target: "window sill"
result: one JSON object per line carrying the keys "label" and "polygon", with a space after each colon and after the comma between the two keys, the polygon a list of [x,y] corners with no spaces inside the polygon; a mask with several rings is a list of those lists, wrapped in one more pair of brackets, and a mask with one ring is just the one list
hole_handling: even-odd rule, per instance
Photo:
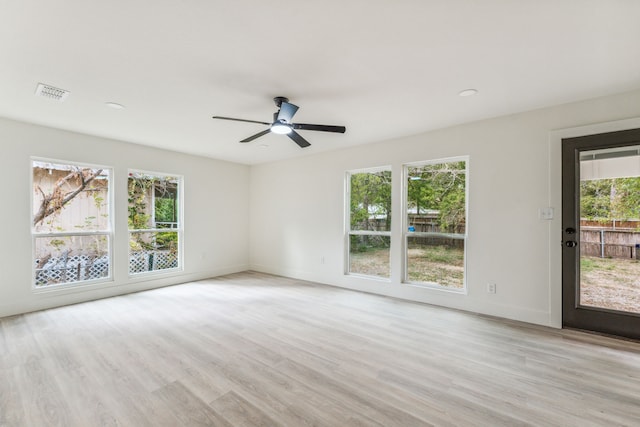
{"label": "window sill", "polygon": [[95,280],[80,282],[67,283],[63,284],[38,287],[32,287],[32,293],[42,295],[56,293],[56,294],[63,293],[68,293],[81,292],[103,288],[110,287],[115,285],[113,278],[104,278]]}
{"label": "window sill", "polygon": [[466,286],[463,289],[451,288],[435,284],[415,282],[402,282],[402,285],[424,289],[449,293],[461,295],[467,295],[468,293]]}

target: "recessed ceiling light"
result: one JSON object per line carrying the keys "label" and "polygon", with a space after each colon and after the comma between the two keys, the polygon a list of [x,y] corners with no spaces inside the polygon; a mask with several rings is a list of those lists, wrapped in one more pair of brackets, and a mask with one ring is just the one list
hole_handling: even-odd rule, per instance
{"label": "recessed ceiling light", "polygon": [[474,89],[464,89],[466,90],[462,90],[458,95],[462,97],[466,97],[476,95],[478,92],[478,90]]}
{"label": "recessed ceiling light", "polygon": [[105,102],[105,105],[111,108],[116,109],[124,109],[125,107],[121,104],[113,102]]}

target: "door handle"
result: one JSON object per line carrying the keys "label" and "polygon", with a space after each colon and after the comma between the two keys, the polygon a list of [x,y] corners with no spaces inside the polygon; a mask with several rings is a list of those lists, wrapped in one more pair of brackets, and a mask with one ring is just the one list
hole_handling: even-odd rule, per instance
{"label": "door handle", "polygon": [[566,247],[572,248],[577,246],[577,242],[575,241],[566,241],[565,244]]}

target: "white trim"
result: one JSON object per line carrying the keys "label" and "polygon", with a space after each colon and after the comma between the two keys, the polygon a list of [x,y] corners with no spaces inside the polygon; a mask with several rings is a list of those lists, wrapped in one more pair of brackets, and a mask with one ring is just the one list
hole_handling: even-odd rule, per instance
{"label": "white trim", "polygon": [[[393,199],[393,169],[391,165],[386,165],[367,168],[363,168],[345,171],[345,180],[344,216],[344,255],[343,260],[344,264],[343,273],[345,275],[384,281],[391,281],[393,267],[391,263],[391,247],[389,250],[389,277],[376,276],[372,275],[367,275],[359,273],[354,273],[350,271],[350,235],[373,235],[389,237],[391,245],[391,231],[378,231],[356,230],[351,230],[351,176],[355,174],[360,174],[365,173],[370,174],[374,174],[378,172],[390,172],[391,176],[390,189],[390,198]],[[393,213],[393,204],[391,204],[392,208]]]}
{"label": "white trim", "polygon": [[[470,155],[464,155],[430,160],[411,162],[402,164],[402,179],[401,183],[402,191],[402,206],[401,213],[402,235],[402,261],[401,284],[420,287],[438,291],[445,291],[454,293],[468,295],[467,276],[467,262],[469,219],[469,197]],[[409,174],[408,169],[411,167],[416,167],[455,162],[465,162],[465,234],[450,233],[408,232],[408,187],[407,183]],[[408,238],[411,237],[431,237],[450,238],[464,240],[463,261],[463,285],[462,289],[452,288],[443,286],[436,283],[424,282],[414,282],[409,280],[408,275]]]}
{"label": "white trim", "polygon": [[[448,233],[430,232],[412,232],[406,231],[405,234],[408,237],[414,236],[415,237],[432,237],[443,238],[458,239],[462,240],[467,238],[467,234]],[[466,230],[466,225],[465,228]]]}
{"label": "white trim", "polygon": [[[436,164],[458,162],[463,161],[468,162],[470,156],[466,155],[461,156],[456,156],[437,159],[420,161],[410,162],[401,164],[406,171],[406,167],[412,167]],[[467,173],[468,169],[469,168],[465,169],[465,173]]]}
{"label": "white trim", "polygon": [[[158,233],[173,232],[177,234],[178,238],[178,267],[165,269],[131,273],[129,264],[127,267],[127,272],[129,280],[137,279],[141,277],[163,276],[170,275],[177,272],[183,272],[185,259],[184,252],[184,176],[180,174],[175,174],[163,172],[153,172],[144,170],[128,168],[127,171],[127,193],[129,180],[132,174],[141,174],[153,178],[171,178],[176,180],[177,188],[177,194],[178,213],[177,217],[178,223],[178,228],[160,229],[156,228],[142,229],[127,229],[127,242],[129,242],[131,233]],[[152,214],[155,221],[155,190],[152,186]],[[130,253],[128,248],[127,255]]]}
{"label": "white trim", "polygon": [[[114,278],[114,250],[115,232],[114,228],[115,212],[115,177],[114,168],[110,166],[91,163],[56,159],[34,156],[29,157],[29,169],[31,194],[29,195],[30,203],[31,261],[31,289],[32,293],[39,293],[45,290],[54,290],[113,282]],[[55,165],[64,166],[68,165],[96,169],[100,169],[107,172],[108,181],[107,191],[108,215],[107,230],[88,231],[58,232],[37,232],[33,224],[34,210],[34,174],[33,172],[35,163],[45,163]],[[36,239],[50,237],[70,237],[72,236],[107,236],[108,271],[107,276],[99,279],[85,280],[74,282],[69,282],[38,287],[36,283],[35,252]]]}
{"label": "white trim", "polygon": [[[104,278],[94,279],[78,281],[74,282],[68,282],[37,287],[34,286],[32,290],[33,294],[40,294],[52,292],[56,292],[68,289],[81,289],[90,287],[93,288],[97,287],[96,285],[108,283],[112,283],[115,281],[109,277]],[[110,270],[112,262],[110,260],[109,266]]]}
{"label": "white trim", "polygon": [[148,233],[155,232],[175,232],[177,233],[182,229],[178,228],[152,228],[150,229],[128,229],[129,233],[145,233],[150,232]]}
{"label": "white trim", "polygon": [[346,171],[346,173],[352,175],[352,174],[365,173],[373,173],[387,171],[391,171],[393,166],[389,165],[379,165],[381,166],[368,167],[364,168],[352,169]]}
{"label": "white trim", "polygon": [[349,235],[374,235],[387,236],[391,236],[391,231],[377,231],[357,230],[353,230],[348,232]]}
{"label": "white trim", "polygon": [[[460,289],[456,288],[448,287],[432,282],[418,282],[404,281],[402,285],[439,291],[444,292],[449,292],[455,294],[461,294],[468,295],[468,290],[466,286]],[[466,253],[466,246],[465,251]]]}
{"label": "white trim", "polygon": [[108,236],[112,233],[109,231],[79,231],[75,232],[35,232],[31,233],[38,238],[55,237],[59,237],[80,236],[87,236],[106,235]]}

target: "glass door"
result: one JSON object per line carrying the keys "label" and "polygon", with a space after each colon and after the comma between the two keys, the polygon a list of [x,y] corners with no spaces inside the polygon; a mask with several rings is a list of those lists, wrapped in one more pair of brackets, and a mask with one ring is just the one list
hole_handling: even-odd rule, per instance
{"label": "glass door", "polygon": [[640,339],[640,129],[563,139],[563,321],[565,326]]}

